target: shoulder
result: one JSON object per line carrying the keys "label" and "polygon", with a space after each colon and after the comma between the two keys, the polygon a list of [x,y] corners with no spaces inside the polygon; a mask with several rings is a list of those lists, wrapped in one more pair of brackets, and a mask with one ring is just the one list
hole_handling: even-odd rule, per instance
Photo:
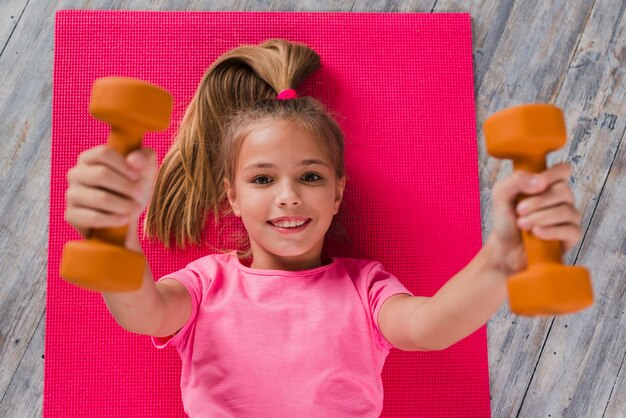
{"label": "shoulder", "polygon": [[215,267],[220,267],[224,268],[233,262],[233,257],[234,257],[232,253],[213,253],[199,258],[187,264],[186,268],[195,269],[200,269],[212,266]]}
{"label": "shoulder", "polygon": [[219,280],[222,276],[232,274],[232,271],[236,268],[234,263],[232,254],[226,253],[216,253],[203,256],[187,264],[180,272],[189,275],[191,274],[201,281],[209,283],[215,280]]}
{"label": "shoulder", "polygon": [[400,281],[396,275],[386,269],[380,261],[366,259],[340,258],[339,260],[346,274],[350,276],[353,282],[359,286],[364,286],[365,289],[379,288],[387,286],[402,286]]}
{"label": "shoulder", "polygon": [[376,271],[384,271],[382,264],[380,262],[373,260],[353,258],[340,257],[336,257],[338,262],[350,275],[367,276],[371,274]]}

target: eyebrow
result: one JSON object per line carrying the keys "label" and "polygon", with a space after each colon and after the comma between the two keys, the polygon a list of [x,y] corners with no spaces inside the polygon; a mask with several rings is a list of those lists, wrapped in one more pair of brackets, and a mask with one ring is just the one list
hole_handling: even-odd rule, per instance
{"label": "eyebrow", "polygon": [[[307,166],[316,164],[321,165],[328,167],[328,164],[321,160],[317,159],[307,159],[299,162],[299,166]],[[265,162],[257,162],[259,163],[254,163],[247,166],[244,170],[245,171],[256,168],[272,168],[276,167],[273,164]]]}

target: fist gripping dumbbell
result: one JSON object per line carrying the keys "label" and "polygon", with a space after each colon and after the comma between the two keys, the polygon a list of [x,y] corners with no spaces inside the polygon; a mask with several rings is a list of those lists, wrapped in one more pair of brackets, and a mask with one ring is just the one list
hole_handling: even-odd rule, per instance
{"label": "fist gripping dumbbell", "polygon": [[[509,277],[507,283],[511,311],[520,315],[533,316],[572,313],[583,309],[593,304],[593,293],[589,273],[585,268],[576,266],[564,266],[561,261],[561,245],[559,241],[545,241],[536,237],[529,231],[522,231],[522,236],[528,259],[528,269]],[[537,173],[546,170],[546,154],[563,146],[566,141],[566,130],[562,112],[555,106],[544,104],[534,104],[509,108],[496,113],[486,120],[484,127],[487,150],[492,157],[512,159],[514,169]],[[523,199],[526,195],[520,195],[517,200]]]}
{"label": "fist gripping dumbbell", "polygon": [[[169,93],[154,85],[137,79],[116,77],[97,79],[92,88],[90,112],[95,118],[110,124],[111,128],[107,145],[124,156],[141,147],[143,134],[147,131],[162,131],[169,127],[173,99]],[[146,261],[143,254],[129,250],[124,247],[128,226],[116,228],[93,229],[93,235],[83,241],[68,242],[63,249],[60,272],[61,277],[73,284],[89,290],[102,291],[133,291],[141,287]]]}

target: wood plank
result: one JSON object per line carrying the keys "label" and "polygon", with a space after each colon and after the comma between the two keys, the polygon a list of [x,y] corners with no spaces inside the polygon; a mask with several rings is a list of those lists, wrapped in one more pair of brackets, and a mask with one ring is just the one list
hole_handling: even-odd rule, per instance
{"label": "wood plank", "polygon": [[[610,395],[609,402],[602,416],[605,417],[617,417],[621,414],[623,415],[626,410],[626,353],[625,351],[620,364],[616,364],[613,366],[619,369],[618,376]],[[622,202],[622,210],[624,207],[624,202]],[[622,329],[624,329],[623,320],[622,322]],[[623,310],[621,313],[622,317],[624,316]],[[622,253],[626,253],[625,249]]]}
{"label": "wood plank", "polygon": [[229,8],[229,10],[262,11],[283,11],[306,12],[310,12],[327,11],[331,10],[335,12],[349,12],[353,2],[352,0],[323,0],[299,2],[292,0],[280,0],[268,1],[265,3],[261,3],[255,0],[249,0],[243,8]]}
{"label": "wood plank", "polygon": [[313,2],[299,2],[291,0],[238,0],[234,1],[198,0],[193,1],[185,0],[96,0],[92,1],[86,0],[66,0],[58,2],[55,10],[79,9],[104,10],[144,10],[157,11],[161,10],[176,11],[325,11],[332,10],[338,12],[348,12],[353,4],[353,0],[320,0]]}
{"label": "wood plank", "polygon": [[43,395],[44,357],[44,340],[45,316],[42,315],[35,332],[29,343],[25,354],[21,360],[17,369],[0,405],[0,417],[42,417]]}
{"label": "wood plank", "polygon": [[0,54],[1,56],[6,47],[14,30],[18,24],[24,10],[30,0],[3,0],[2,4],[0,7]]}
{"label": "wood plank", "polygon": [[[3,92],[0,96],[0,113],[3,119],[0,129],[0,175],[3,187],[0,196],[0,211],[3,215],[0,222],[0,269],[3,273],[3,285],[0,289],[0,362],[0,399],[4,410],[9,385],[25,354],[45,310],[47,242],[49,196],[50,102],[52,58],[52,48],[51,29],[48,37],[42,37],[41,27],[46,20],[51,20],[53,6],[39,7],[31,3],[25,10],[15,30],[0,59],[0,77]],[[32,379],[41,379],[43,374],[41,369]]]}
{"label": "wood plank", "polygon": [[355,0],[353,5],[350,9],[351,12],[383,12],[406,13],[431,12],[437,1],[438,0],[422,0],[400,1],[391,2],[386,0]]}
{"label": "wood plank", "polygon": [[[570,416],[601,417],[612,397],[615,406],[626,396],[624,389],[615,391],[615,382],[626,351],[626,317],[623,310],[626,297],[625,245],[626,229],[626,145],[624,141],[626,106],[626,79],[624,46],[626,42],[626,5],[620,0],[597,1],[556,101],[565,111],[573,137],[568,147],[554,156],[572,161],[575,173],[576,198],[585,214],[584,221],[588,227],[576,264],[587,266],[591,272],[596,300],[594,307],[577,315],[557,316],[554,320],[521,410],[521,416],[542,412],[556,416]],[[576,252],[570,252],[570,261]]]}
{"label": "wood plank", "polygon": [[[626,353],[626,317],[624,313],[624,302],[626,298],[626,277],[624,251],[624,238],[626,234],[626,145],[623,141],[623,128],[619,134],[621,141],[619,152],[614,158],[612,168],[603,190],[583,244],[578,264],[586,266],[592,274],[596,302],[592,308],[577,314],[557,317],[553,321],[521,409],[520,416],[540,415],[586,417],[602,417],[610,403],[616,412],[617,405],[624,402],[626,387],[617,385],[618,375]],[[610,418],[620,414],[607,414]]]}

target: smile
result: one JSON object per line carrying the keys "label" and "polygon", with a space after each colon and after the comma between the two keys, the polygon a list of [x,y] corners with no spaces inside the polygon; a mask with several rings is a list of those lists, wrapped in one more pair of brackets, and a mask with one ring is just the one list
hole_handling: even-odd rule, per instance
{"label": "smile", "polygon": [[268,221],[267,223],[274,229],[282,233],[294,233],[299,232],[305,229],[310,223],[311,219],[304,221],[279,221],[275,223]]}
{"label": "smile", "polygon": [[274,222],[270,221],[274,226],[282,227],[283,228],[287,228],[291,227],[291,228],[300,226],[304,224],[307,220],[293,220],[289,221],[285,220],[286,221],[278,221]]}

